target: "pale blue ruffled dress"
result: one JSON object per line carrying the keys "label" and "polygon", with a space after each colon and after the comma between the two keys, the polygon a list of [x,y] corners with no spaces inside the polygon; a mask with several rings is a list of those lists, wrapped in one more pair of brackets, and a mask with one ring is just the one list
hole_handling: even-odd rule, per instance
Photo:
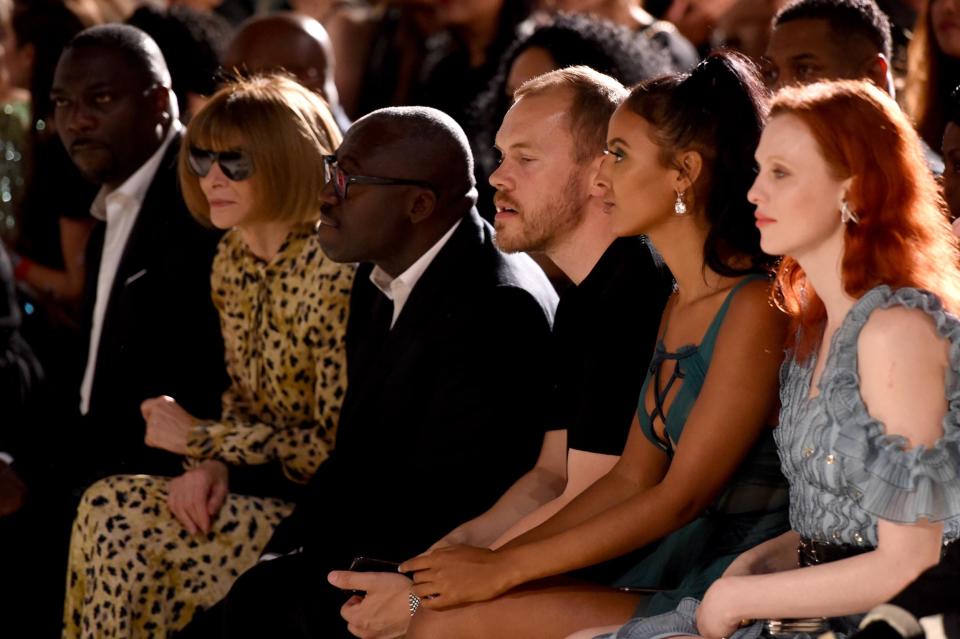
{"label": "pale blue ruffled dress", "polygon": [[[790,357],[781,368],[781,423],[774,432],[783,471],[790,484],[790,522],[793,529],[814,540],[872,548],[877,545],[877,525],[879,518],[908,524],[924,519],[943,523],[944,545],[960,538],[960,319],[944,310],[936,295],[910,287],[893,290],[885,285],[874,288],[855,303],[832,338],[825,368],[818,385],[819,395],[807,398],[816,359],[812,357],[803,365]],[[933,319],[939,335],[949,341],[949,368],[944,389],[949,408],[943,420],[944,435],[930,448],[919,446],[907,451],[905,438],[886,434],[883,425],[869,415],[859,390],[857,340],[872,311],[896,306],[921,310]],[[656,639],[673,635],[698,634],[695,624],[696,599],[684,599],[674,611],[653,617],[633,619],[610,637],[617,639]],[[855,629],[860,617],[831,618],[831,628],[843,635]],[[731,639],[755,639],[762,630],[759,622],[734,634]]]}

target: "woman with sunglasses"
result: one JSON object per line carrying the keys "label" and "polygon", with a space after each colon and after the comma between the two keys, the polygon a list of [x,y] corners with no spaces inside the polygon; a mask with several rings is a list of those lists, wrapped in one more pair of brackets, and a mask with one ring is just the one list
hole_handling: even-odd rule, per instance
{"label": "woman with sunglasses", "polygon": [[224,595],[238,575],[254,564],[278,523],[290,513],[300,488],[329,455],[345,386],[345,331],[353,269],[333,262],[324,256],[311,229],[318,217],[325,156],[338,146],[341,136],[324,101],[285,76],[265,76],[235,82],[222,87],[192,119],[184,137],[178,166],[186,205],[201,222],[226,230],[213,265],[211,292],[221,320],[230,385],[223,397],[222,419],[206,423],[193,418],[169,396],[143,402],[147,444],[184,455],[186,472],[178,477],[120,476],[104,479],[88,489],[79,508],[71,540],[64,637],[163,636],[186,625],[198,607],[210,606]]}

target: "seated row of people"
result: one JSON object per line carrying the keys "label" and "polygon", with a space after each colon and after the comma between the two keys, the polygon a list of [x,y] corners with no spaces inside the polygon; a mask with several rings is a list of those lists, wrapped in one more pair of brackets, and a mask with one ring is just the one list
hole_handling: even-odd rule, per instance
{"label": "seated row of people", "polygon": [[[498,135],[496,242],[506,251],[545,250],[575,282],[552,347],[548,340],[556,299],[542,273],[525,256],[506,256],[494,246],[494,230],[476,216],[472,159],[465,135],[449,117],[427,108],[387,109],[357,121],[341,142],[327,106],[288,79],[254,79],[230,85],[196,115],[178,149],[176,120],[156,46],[134,29],[108,26],[77,37],[58,64],[54,93],[63,140],[79,169],[99,181],[106,221],[94,301],[93,362],[128,362],[131,378],[138,377],[126,340],[103,316],[150,310],[149,325],[187,307],[166,308],[167,289],[131,297],[128,290],[197,250],[172,235],[164,263],[136,270],[118,288],[116,272],[127,262],[164,155],[177,154],[186,203],[199,219],[230,231],[219,239],[212,286],[231,379],[220,418],[191,408],[168,381],[132,394],[147,425],[136,442],[134,420],[87,421],[88,445],[109,425],[115,458],[101,453],[73,485],[116,471],[167,473],[179,456],[187,457],[189,471],[177,479],[115,476],[88,489],[76,522],[68,584],[68,636],[172,632],[230,590],[183,631],[183,636],[337,636],[381,622],[373,598],[414,613],[409,636],[564,636],[588,626],[623,623],[638,606],[641,618],[617,632],[631,638],[676,631],[729,636],[740,619],[857,613],[889,597],[938,558],[935,552],[905,555],[903,549],[956,536],[956,463],[931,479],[935,458],[897,450],[921,442],[949,457],[954,433],[940,389],[949,363],[956,294],[956,247],[909,123],[889,97],[863,83],[826,85],[780,93],[762,141],[767,102],[754,67],[732,53],[713,56],[689,74],[646,82],[631,91],[586,68],[552,72],[523,86]],[[589,331],[605,331],[608,317],[583,318],[590,281],[617,284],[611,257],[632,271],[642,292],[630,323],[642,327],[629,354],[611,331],[596,362]],[[330,580],[368,593],[349,600],[338,619],[343,597],[322,578],[360,554],[403,560],[452,529],[431,551],[400,566],[414,581],[395,574],[359,584],[355,574],[334,574]],[[641,398],[637,409],[611,411],[609,422],[626,439],[594,448],[590,385],[630,367],[639,374],[603,390],[617,407]],[[791,521],[809,563],[839,557],[837,566],[786,576],[745,577],[782,568],[798,541],[786,528],[787,490],[772,443],[775,434],[790,486]],[[889,185],[862,161],[883,130]],[[618,236],[647,235],[675,276],[674,296],[647,243],[613,241]],[[793,349],[782,387],[781,425],[775,429],[781,345],[789,334]],[[777,297],[799,333],[769,303],[766,276],[781,253]],[[811,580],[821,599],[783,601],[792,579]],[[843,576],[861,565],[878,576],[857,597]],[[103,138],[126,119],[140,144]],[[810,387],[812,372],[829,398],[820,403],[790,389]],[[575,580],[542,580],[625,556]],[[107,60],[116,86],[88,85]],[[134,106],[156,115],[152,129],[130,120]],[[899,411],[921,398],[919,427]],[[84,401],[103,382],[88,366]],[[606,585],[661,590],[643,599]],[[912,336],[906,348],[885,338],[891,330]],[[684,598],[707,595],[700,610]],[[217,387],[215,373],[199,386]]]}
{"label": "seated row of people", "polygon": [[[436,536],[479,511],[532,463],[543,430],[538,427],[549,333],[557,297],[540,269],[526,256],[505,256],[492,245],[492,229],[476,216],[472,160],[462,130],[446,116],[428,109],[398,109],[356,124],[343,144],[327,107],[317,96],[291,80],[271,76],[228,85],[194,116],[181,142],[172,125],[152,158],[169,155],[168,171],[178,168],[185,201],[198,220],[227,231],[212,262],[212,300],[170,306],[188,326],[203,317],[184,308],[219,310],[230,382],[217,420],[191,407],[172,384],[124,394],[142,399],[143,430],[128,415],[88,422],[87,436],[106,439],[123,427],[126,440],[114,442],[113,468],[95,468],[83,478],[125,471],[175,474],[143,462],[153,456],[186,457],[188,471],[176,478],[114,475],[89,487],[78,509],[71,546],[65,635],[164,634],[183,626],[197,608],[213,605],[264,550],[307,550],[292,563],[280,559],[265,566],[274,570],[328,553],[325,568],[341,567],[376,538],[388,555],[406,556],[420,549],[415,540]],[[82,170],[99,176],[105,154],[87,139],[79,143],[67,136],[84,124],[90,139],[102,128],[118,130],[128,113],[112,105],[137,104],[139,86],[166,123],[170,102],[155,96],[166,88],[162,58],[146,35],[130,27],[106,26],[88,30],[74,40],[61,59],[53,92],[63,119],[65,144]],[[418,510],[405,496],[438,477],[445,478],[432,492],[457,506],[438,513],[426,499],[408,533],[381,538],[377,522]],[[200,254],[184,234],[155,247],[171,261],[184,263]],[[124,286],[149,278],[163,290],[184,284],[162,280],[164,272],[147,265]],[[110,298],[110,312],[124,316],[146,311],[128,298]],[[164,361],[187,372],[198,360],[171,351]],[[284,530],[271,535],[300,492],[302,505]],[[107,197],[123,196],[128,184],[119,178],[108,183]],[[509,316],[511,331],[502,335],[488,329]],[[326,621],[340,627],[335,596]],[[378,268],[361,267],[355,282],[352,262],[373,262]],[[406,165],[410,156],[426,159],[416,171]],[[209,375],[193,388],[213,386],[218,376]],[[337,429],[337,454],[326,462]],[[128,241],[123,255],[141,251]],[[96,99],[101,93],[111,96],[103,108]],[[201,237],[207,232],[183,215]],[[108,216],[106,233],[117,226]]]}

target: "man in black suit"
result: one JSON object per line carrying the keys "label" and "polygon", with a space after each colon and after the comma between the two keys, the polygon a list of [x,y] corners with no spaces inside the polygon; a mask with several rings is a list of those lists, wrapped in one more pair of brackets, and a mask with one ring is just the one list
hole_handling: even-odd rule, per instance
{"label": "man in black suit", "polygon": [[527,256],[502,254],[493,244],[493,229],[476,214],[473,164],[465,134],[450,117],[432,108],[412,107],[378,110],[355,123],[330,161],[318,232],[323,248],[334,261],[363,261],[354,280],[347,336],[348,388],[339,422],[337,449],[310,482],[310,494],[277,530],[261,562],[240,578],[227,598],[188,627],[183,637],[350,637],[338,611],[348,596],[325,582],[328,570],[348,567],[356,555],[399,561],[422,549],[423,540],[436,538],[460,522],[485,510],[518,476],[532,466],[544,432],[547,349],[556,296],[542,272]]}
{"label": "man in black suit", "polygon": [[[90,211],[98,221],[88,247],[85,311],[88,352],[80,393],[81,426],[71,432],[76,446],[71,447],[77,489],[90,479],[117,472],[168,474],[180,471],[179,457],[145,442],[145,424],[140,403],[157,396],[172,396],[193,415],[216,418],[226,378],[218,319],[210,298],[209,273],[219,234],[203,228],[189,215],[176,182],[176,161],[182,129],[167,67],[157,44],[142,31],[125,25],[107,25],[84,30],[67,45],[58,63],[51,92],[59,136],[80,172],[102,187]],[[161,410],[152,419],[164,418]]]}
{"label": "man in black suit", "polygon": [[[29,447],[16,461],[30,465],[30,500],[7,539],[28,560],[10,568],[10,580],[17,584],[29,578],[42,586],[26,608],[11,607],[12,628],[30,628],[23,636],[59,636],[70,525],[83,490],[96,479],[115,473],[172,474],[182,472],[181,457],[145,443],[147,427],[140,403],[157,396],[170,395],[198,417],[217,417],[226,377],[218,318],[210,297],[210,271],[219,235],[194,222],[181,198],[176,179],[176,161],[182,129],[167,67],[157,45],[143,31],[123,25],[107,25],[82,31],[65,48],[58,63],[51,90],[57,132],[75,165],[87,179],[102,186],[90,211],[98,220],[87,248],[83,335],[89,337],[81,352],[89,355],[84,364],[76,418],[63,423],[45,418],[43,406],[29,417]],[[152,415],[154,422],[162,421],[167,412],[159,410]],[[18,619],[21,608],[29,618]]]}

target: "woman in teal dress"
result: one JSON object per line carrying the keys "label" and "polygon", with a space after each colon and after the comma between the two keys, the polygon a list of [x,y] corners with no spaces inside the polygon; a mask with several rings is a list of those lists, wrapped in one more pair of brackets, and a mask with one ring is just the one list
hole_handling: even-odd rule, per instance
{"label": "woman in teal dress", "polygon": [[766,251],[786,254],[778,273],[778,299],[793,321],[790,357],[783,367],[780,424],[775,433],[784,471],[790,483],[791,531],[742,554],[707,592],[701,605],[686,599],[676,611],[657,617],[632,621],[615,635],[617,639],[646,639],[687,634],[745,639],[777,625],[784,636],[829,630],[841,635],[855,629],[862,614],[896,594],[939,559],[945,546],[960,537],[960,322],[960,255],[933,178],[926,168],[917,135],[894,101],[872,84],[846,81],[785,90],[774,99],[772,117],[757,151],[761,171],[751,191]]}
{"label": "woman in teal dress", "polygon": [[[735,54],[714,55],[688,74],[661,78],[634,88],[609,123],[607,154],[597,177],[616,235],[648,235],[675,277],[678,287],[665,308],[654,362],[636,362],[649,372],[625,449],[614,468],[546,522],[495,551],[454,546],[412,559],[400,568],[415,572],[413,592],[424,600],[407,633],[408,639],[479,637],[561,638],[585,627],[624,623],[639,605],[642,611],[668,609],[685,594],[700,595],[742,550],[782,533],[787,527],[787,488],[779,471],[771,434],[777,412],[777,377],[786,330],[786,319],[770,305],[768,273],[774,260],[761,251],[752,208],[745,196],[756,172],[751,153],[759,138],[765,113],[765,95],[752,63]],[[615,583],[589,584],[559,575],[636,552],[636,567]],[[663,590],[652,598],[621,590],[622,585]]]}

